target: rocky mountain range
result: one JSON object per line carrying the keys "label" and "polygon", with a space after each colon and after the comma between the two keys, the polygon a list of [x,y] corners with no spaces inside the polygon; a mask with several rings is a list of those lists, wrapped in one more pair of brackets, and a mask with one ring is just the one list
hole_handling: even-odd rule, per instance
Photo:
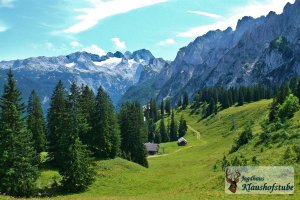
{"label": "rocky mountain range", "polygon": [[[300,74],[300,0],[296,0],[294,4],[287,3],[281,15],[271,11],[268,15],[256,19],[246,16],[239,20],[235,30],[230,27],[223,31],[219,30],[211,31],[204,35],[198,37],[188,45],[179,50],[174,61],[170,62],[166,61],[161,58],[155,58],[150,51],[144,49],[133,52],[124,52],[109,53],[104,56],[100,56],[84,52],[77,52],[66,56],[29,58],[24,60],[6,61],[0,62],[0,78],[3,79],[8,68],[13,69],[19,85],[26,99],[32,89],[36,88],[46,108],[54,86],[58,80],[62,80],[68,89],[71,82],[75,82],[79,85],[87,83],[95,92],[100,84],[108,91],[115,105],[128,100],[137,100],[144,104],[151,98],[159,100],[170,97],[175,103],[184,90],[191,96],[197,90],[209,86],[237,87],[242,85],[259,84],[269,84],[280,83]],[[2,91],[4,80],[0,81],[0,89]]]}
{"label": "rocky mountain range", "polygon": [[175,59],[169,66],[165,66],[160,73],[156,76],[155,80],[149,80],[148,83],[134,86],[126,92],[123,98],[138,93],[146,88],[157,96],[158,101],[167,97],[172,97],[173,105],[185,90],[191,97],[196,90],[211,86],[238,87],[243,85],[260,84],[279,84],[290,79],[292,76],[300,76],[300,0],[296,0],[294,4],[289,3],[285,6],[282,14],[278,15],[274,12],[256,19],[246,16],[239,20],[235,30],[230,27],[223,31],[218,30],[209,32],[206,34],[197,38],[187,46],[180,49]]}
{"label": "rocky mountain range", "polygon": [[[168,96],[173,97],[174,102],[183,91],[187,91],[191,95],[198,89],[208,86],[214,86],[237,87],[243,85],[257,84],[259,83],[268,84],[281,83],[289,79],[293,76],[300,76],[300,0],[296,0],[294,4],[289,3],[285,6],[282,14],[278,15],[274,12],[271,12],[266,16],[255,19],[251,17],[245,17],[238,21],[235,31],[230,27],[224,31],[216,30],[197,38],[187,46],[180,49],[175,59],[171,64],[171,69],[161,72],[170,78],[159,88],[154,86],[153,89],[159,91],[157,98],[159,100]],[[165,76],[161,73],[160,77]]]}
{"label": "rocky mountain range", "polygon": [[[133,52],[126,52],[123,54],[120,52],[112,53],[108,53],[104,56],[100,56],[84,52],[77,52],[66,56],[50,57],[42,57],[30,58],[22,60],[6,61],[0,62],[0,79],[5,80],[7,71],[10,67],[14,71],[15,79],[16,77],[18,87],[22,90],[24,99],[27,100],[31,90],[35,89],[38,93],[45,109],[47,108],[54,88],[56,84],[61,79],[68,90],[71,83],[74,82],[79,86],[82,84],[87,85],[92,88],[95,93],[100,85],[109,93],[115,106],[119,103],[122,96],[127,90],[131,86],[138,84],[153,78],[157,74],[158,74],[167,62],[160,58],[156,58],[147,50],[144,49]],[[0,81],[0,90],[2,90],[5,81]]]}

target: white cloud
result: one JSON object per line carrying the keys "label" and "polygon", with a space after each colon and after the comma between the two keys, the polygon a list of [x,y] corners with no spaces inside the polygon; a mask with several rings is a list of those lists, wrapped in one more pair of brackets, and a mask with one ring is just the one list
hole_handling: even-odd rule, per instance
{"label": "white cloud", "polygon": [[8,30],[9,27],[8,27],[4,24],[0,22],[0,32],[6,32],[4,31]]}
{"label": "white cloud", "polygon": [[167,46],[171,45],[176,44],[175,40],[172,38],[168,38],[164,40],[163,40],[158,43],[158,45],[163,46]]}
{"label": "white cloud", "polygon": [[121,38],[113,38],[111,39],[114,44],[115,48],[116,49],[122,51],[126,49],[126,45],[124,41],[123,43],[120,39]]}
{"label": "white cloud", "polygon": [[190,13],[203,16],[212,18],[217,19],[222,18],[222,16],[217,14],[207,12],[201,11],[188,11],[186,12]]}
{"label": "white cloud", "polygon": [[230,15],[224,19],[218,21],[214,23],[197,27],[191,29],[187,31],[178,33],[179,38],[180,37],[192,37],[192,38],[203,35],[204,34],[211,30],[218,30],[216,29],[224,30],[228,27],[236,28],[236,22],[244,16],[251,16],[255,18],[259,17],[263,15],[267,15],[270,11],[274,11],[278,14],[282,13],[284,5],[289,2],[294,4],[295,0],[269,0],[259,1],[255,0],[251,1],[248,1],[250,2],[246,5],[242,7],[237,7],[230,11]]}
{"label": "white cloud", "polygon": [[15,0],[0,0],[0,7],[13,7],[13,4]]}
{"label": "white cloud", "polygon": [[94,54],[98,54],[97,55],[101,56],[106,54],[104,50],[96,45],[94,44],[93,44],[90,46],[82,49],[82,51],[83,51]]}
{"label": "white cloud", "polygon": [[70,46],[73,48],[83,47],[83,45],[77,41],[72,41],[71,43],[70,41]]}
{"label": "white cloud", "polygon": [[112,0],[108,1],[98,0],[90,0],[89,2],[91,3],[92,7],[88,8],[84,8],[76,10],[77,11],[82,13],[75,18],[79,21],[76,24],[64,30],[65,33],[77,33],[88,30],[96,25],[102,20],[108,17],[119,14],[126,13],[130,11],[144,7],[150,6],[155,4],[162,3],[167,1],[169,0]]}

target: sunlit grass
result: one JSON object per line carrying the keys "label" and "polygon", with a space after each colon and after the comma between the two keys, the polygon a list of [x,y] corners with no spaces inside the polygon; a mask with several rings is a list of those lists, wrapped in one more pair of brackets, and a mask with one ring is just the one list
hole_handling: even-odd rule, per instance
{"label": "sunlit grass", "polygon": [[[184,147],[177,146],[176,142],[168,143],[159,145],[165,147],[165,155],[148,159],[150,167],[147,169],[135,164],[119,158],[113,160],[101,161],[97,161],[97,178],[95,183],[84,193],[66,195],[53,197],[56,199],[130,199],[138,200],[167,199],[275,199],[300,199],[300,194],[297,189],[299,185],[299,168],[296,164],[296,193],[290,196],[282,195],[227,195],[224,191],[224,178],[222,170],[213,171],[213,167],[217,160],[221,160],[225,154],[227,155],[233,144],[245,125],[251,120],[254,122],[253,131],[255,135],[261,133],[260,122],[267,114],[267,110],[270,100],[264,100],[254,103],[247,104],[241,107],[233,107],[220,112],[215,116],[199,121],[199,115],[190,115],[190,110],[180,111],[176,112],[176,119],[179,120],[182,114],[190,126],[201,133],[200,140],[197,140],[196,134],[189,129],[185,138],[188,140],[188,145]],[[250,160],[255,154],[263,165],[279,165],[282,161],[282,157],[285,146],[278,147],[274,146],[264,149],[262,153],[260,148],[255,148],[255,139],[251,143],[229,157],[231,157],[242,154]],[[38,186],[47,185],[53,176],[57,176],[57,172],[52,170],[44,170],[38,182]],[[294,131],[299,131],[299,126],[296,122],[300,121],[300,113],[297,113],[294,119],[294,124],[291,129]],[[231,131],[232,125],[232,121],[229,116],[234,116],[236,125],[236,131]]]}

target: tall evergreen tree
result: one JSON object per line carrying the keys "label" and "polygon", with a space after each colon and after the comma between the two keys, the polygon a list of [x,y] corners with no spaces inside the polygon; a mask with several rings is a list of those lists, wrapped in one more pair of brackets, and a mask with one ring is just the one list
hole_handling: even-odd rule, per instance
{"label": "tall evergreen tree", "polygon": [[172,110],[171,118],[170,129],[170,134],[169,132],[170,137],[170,141],[176,141],[177,139],[177,129],[174,115],[174,111]]}
{"label": "tall evergreen tree", "polygon": [[183,95],[182,108],[185,109],[187,108],[185,107],[187,107],[189,103],[189,99],[188,94],[187,92],[184,92]]}
{"label": "tall evergreen tree", "polygon": [[164,100],[162,100],[161,102],[160,109],[162,118],[164,116],[165,108],[164,104]]}
{"label": "tall evergreen tree", "polygon": [[171,113],[171,102],[169,98],[167,98],[165,102],[165,110],[168,115],[172,114]]}
{"label": "tall evergreen tree", "polygon": [[96,98],[96,105],[94,110],[93,125],[92,129],[93,134],[92,138],[93,138],[92,146],[94,153],[98,156],[102,158],[113,158],[117,156],[119,152],[120,146],[120,135],[117,126],[117,120],[115,115],[113,106],[110,98],[108,94],[104,90],[100,85]]}
{"label": "tall evergreen tree", "polygon": [[224,92],[223,101],[222,107],[225,109],[230,107],[231,106],[229,100],[228,96],[228,92],[226,92],[228,91]]}
{"label": "tall evergreen tree", "polygon": [[13,77],[12,69],[8,71],[8,82],[4,87],[4,92],[0,101],[0,174],[0,193],[3,193],[14,196],[30,196],[34,194],[36,187],[35,183],[38,177],[37,160],[37,155],[32,145],[32,140],[31,133],[26,128],[25,120],[22,116],[25,111],[25,107],[21,100],[21,92],[16,87],[16,83]]}
{"label": "tall evergreen tree", "polygon": [[85,190],[94,180],[94,172],[92,160],[89,152],[86,145],[83,145],[79,138],[80,132],[83,131],[85,132],[88,126],[85,118],[84,118],[79,106],[80,92],[78,87],[73,83],[71,86],[71,93],[69,96],[67,106],[69,114],[69,119],[64,122],[67,123],[71,123],[67,126],[71,128],[65,134],[65,138],[64,159],[59,167],[59,171],[63,178],[61,183],[65,190],[71,192],[76,192]]}
{"label": "tall evergreen tree", "polygon": [[215,98],[210,98],[209,104],[206,110],[206,117],[207,117],[216,112],[217,108],[216,107],[216,103],[214,99]]}
{"label": "tall evergreen tree", "polygon": [[86,145],[83,145],[78,136],[73,136],[69,140],[65,158],[61,167],[60,168],[59,172],[63,178],[61,182],[64,189],[69,192],[75,192],[87,190],[88,186],[92,184],[95,178],[95,173],[91,157]]}
{"label": "tall evergreen tree", "polygon": [[232,92],[229,88],[228,93],[229,106],[232,106],[234,104],[232,94]]}
{"label": "tall evergreen tree", "polygon": [[92,135],[92,128],[93,116],[95,105],[95,96],[92,90],[87,86],[81,86],[81,91],[79,99],[80,109],[80,111],[82,115],[85,119],[88,125],[88,127],[85,132],[83,131],[79,133],[80,135],[79,134],[80,139],[84,144],[91,145],[91,144],[93,140]]}
{"label": "tall evergreen tree", "polygon": [[269,120],[269,122],[273,122],[277,119],[278,115],[278,102],[276,97],[274,97],[272,102],[270,106],[270,111],[268,116]]}
{"label": "tall evergreen tree", "polygon": [[233,94],[233,100],[234,104],[237,103],[238,103],[239,97],[239,92],[237,88],[232,88]]}
{"label": "tall evergreen tree", "polygon": [[155,137],[155,134],[156,126],[153,120],[153,119],[150,118],[148,121],[148,142],[153,142]]}
{"label": "tall evergreen tree", "polygon": [[121,149],[125,158],[132,161],[137,163],[145,167],[148,167],[147,155],[147,151],[144,144],[146,141],[147,136],[145,132],[145,126],[143,117],[143,113],[139,104],[134,102],[129,102],[122,105],[120,113],[120,121],[121,139],[122,137],[121,144]]}
{"label": "tall evergreen tree", "polygon": [[149,108],[149,117],[153,119],[155,123],[158,119],[157,109],[156,102],[154,99],[153,99],[151,99],[149,103],[150,107]]}
{"label": "tall evergreen tree", "polygon": [[277,95],[277,99],[279,104],[281,104],[285,101],[286,97],[288,97],[291,92],[291,91],[288,84],[287,83],[283,83],[281,86],[279,91]]}
{"label": "tall evergreen tree", "polygon": [[177,105],[178,109],[179,108],[182,106],[182,101],[181,96],[178,100]]}
{"label": "tall evergreen tree", "polygon": [[70,132],[77,137],[77,136],[84,135],[80,133],[86,133],[90,128],[86,117],[83,109],[81,106],[80,98],[81,96],[81,92],[80,90],[75,83],[72,83],[71,86],[70,90],[70,94],[68,95],[67,106],[67,107],[69,114],[70,126],[69,124],[70,129],[69,132]]}
{"label": "tall evergreen tree", "polygon": [[168,116],[167,121],[167,129],[166,127],[167,136],[169,137],[169,141],[171,141],[170,138],[170,119]]}
{"label": "tall evergreen tree", "polygon": [[155,132],[154,143],[159,144],[161,143],[161,137],[160,132]]}
{"label": "tall evergreen tree", "polygon": [[295,93],[295,97],[296,95],[300,100],[300,81],[299,79]]}
{"label": "tall evergreen tree", "polygon": [[179,137],[183,137],[186,133],[187,129],[187,125],[186,121],[183,117],[182,115],[181,117],[178,130]]}
{"label": "tall evergreen tree", "polygon": [[244,95],[242,89],[239,89],[238,102],[238,106],[242,106],[244,103]]}
{"label": "tall evergreen tree", "polygon": [[66,137],[71,128],[70,125],[70,118],[67,106],[67,95],[65,87],[63,85],[62,81],[59,81],[54,90],[53,94],[51,98],[50,107],[48,111],[47,119],[47,127],[49,142],[49,152],[53,162],[52,163],[59,167],[64,159],[64,155],[66,148],[65,142],[68,141]]}
{"label": "tall evergreen tree", "polygon": [[201,91],[198,91],[194,94],[193,99],[193,106],[192,104],[193,108],[199,108],[201,100]]}
{"label": "tall evergreen tree", "polygon": [[34,147],[37,152],[41,152],[46,150],[47,139],[46,138],[46,124],[44,120],[43,115],[42,109],[39,98],[34,89],[30,95],[28,102],[27,111],[28,116],[27,117],[27,126],[29,130],[30,130],[32,134],[33,142]]}
{"label": "tall evergreen tree", "polygon": [[297,89],[298,85],[299,79],[298,77],[292,77],[289,82],[289,87],[292,93],[295,94],[296,94]]}
{"label": "tall evergreen tree", "polygon": [[169,136],[164,123],[164,119],[162,116],[160,123],[159,131],[161,136],[161,141],[164,142],[169,142],[170,140]]}

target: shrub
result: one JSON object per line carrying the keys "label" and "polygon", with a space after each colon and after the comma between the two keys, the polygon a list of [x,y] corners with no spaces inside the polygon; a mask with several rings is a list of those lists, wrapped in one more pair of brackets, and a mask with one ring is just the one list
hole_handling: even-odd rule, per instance
{"label": "shrub", "polygon": [[253,138],[252,129],[250,124],[248,124],[245,128],[244,130],[236,141],[236,144],[232,147],[231,152],[232,153],[236,151],[242,146],[246,144]]}
{"label": "shrub", "polygon": [[300,145],[295,145],[294,148],[294,150],[296,154],[296,160],[299,164],[300,162]]}
{"label": "shrub", "polygon": [[283,158],[286,160],[290,159],[292,156],[292,151],[290,147],[291,146],[287,147],[287,148],[284,154]]}
{"label": "shrub", "polygon": [[299,101],[298,97],[295,96],[291,94],[292,95],[289,95],[282,105],[279,107],[279,111],[278,115],[281,120],[283,122],[293,117],[295,112],[297,112],[299,109]]}

